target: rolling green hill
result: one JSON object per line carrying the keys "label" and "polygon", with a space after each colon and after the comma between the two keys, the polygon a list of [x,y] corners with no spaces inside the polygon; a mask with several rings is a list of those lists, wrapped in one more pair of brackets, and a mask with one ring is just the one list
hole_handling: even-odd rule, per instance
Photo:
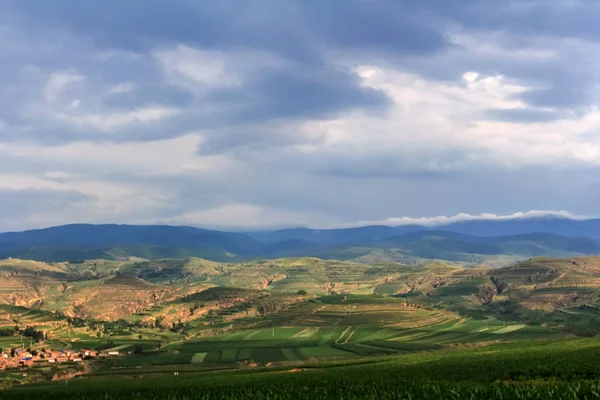
{"label": "rolling green hill", "polygon": [[[564,259],[534,258],[502,268],[471,267],[438,261],[430,261],[411,265],[390,261],[367,263],[300,257],[232,263],[221,263],[197,258],[145,260],[89,260],[77,262],[47,263],[12,259],[0,261],[0,333],[0,349],[19,348],[22,340],[33,348],[58,345],[64,348],[118,349],[131,354],[112,359],[92,359],[87,362],[88,375],[130,377],[141,373],[198,372],[226,369],[279,368],[304,368],[315,363],[330,362],[356,362],[380,357],[484,348],[501,344],[555,340],[596,335],[600,330],[600,257]],[[58,375],[63,365],[45,370],[35,370],[10,382],[34,382],[47,379],[49,371]],[[44,342],[37,343],[24,332],[27,326],[44,332]]]}

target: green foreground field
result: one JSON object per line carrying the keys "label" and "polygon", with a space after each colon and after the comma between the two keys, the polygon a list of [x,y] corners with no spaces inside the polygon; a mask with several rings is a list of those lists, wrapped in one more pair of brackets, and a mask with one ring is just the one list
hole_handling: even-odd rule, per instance
{"label": "green foreground field", "polygon": [[302,368],[281,368],[202,373],[195,372],[140,374],[117,380],[114,376],[96,376],[73,379],[66,387],[64,382],[54,382],[36,386],[18,387],[0,394],[0,399],[33,399],[43,395],[47,399],[129,399],[134,398],[157,399],[344,399],[597,399],[600,392],[600,362],[600,339],[582,339],[495,345],[484,348],[453,351],[447,350],[390,357],[307,364]]}

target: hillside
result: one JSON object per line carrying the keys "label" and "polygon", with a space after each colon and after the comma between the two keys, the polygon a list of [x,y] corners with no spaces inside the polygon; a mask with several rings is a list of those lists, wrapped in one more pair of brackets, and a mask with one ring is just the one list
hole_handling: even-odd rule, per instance
{"label": "hillside", "polygon": [[106,258],[111,259],[125,258],[132,256],[151,258],[166,257],[186,257],[204,255],[214,259],[226,259],[232,255],[253,257],[258,255],[259,244],[255,240],[244,234],[200,229],[189,227],[160,226],[110,225],[99,225],[77,224],[44,229],[0,234],[0,257],[28,258],[44,261],[59,261]]}
{"label": "hillside", "polygon": [[[593,220],[577,221],[558,219],[530,220],[528,226],[523,221],[489,222],[490,229],[477,236],[461,233],[468,224],[449,224],[443,230],[414,226],[393,227],[373,226],[359,228],[324,230],[292,229],[276,231],[245,233],[225,232],[187,227],[165,226],[97,225],[69,225],[38,230],[0,234],[0,258],[16,258],[52,262],[96,259],[127,260],[133,257],[148,259],[198,257],[215,261],[234,262],[285,257],[314,257],[355,261],[377,258],[393,261],[417,263],[435,259],[474,264],[498,264],[537,256],[558,257],[571,257],[600,254],[600,239],[594,239]],[[585,227],[582,232],[590,235],[573,237],[544,232],[565,223]],[[522,233],[500,236],[489,233],[508,231]],[[540,227],[540,232],[526,233],[528,227]],[[482,221],[472,226],[482,227]],[[500,228],[493,231],[493,225]]]}
{"label": "hillside", "polygon": [[[125,352],[120,358],[99,357],[88,360],[88,373],[123,377],[138,376],[140,372],[161,373],[176,371],[198,372],[231,369],[301,367],[313,363],[350,361],[366,358],[486,347],[504,343],[543,341],[597,335],[600,330],[600,257],[562,259],[534,258],[502,268],[472,267],[439,261],[428,261],[412,265],[389,261],[367,263],[300,257],[230,263],[222,263],[195,258],[115,261],[107,260],[49,263],[11,259],[0,261],[0,348],[17,349],[22,346],[40,350],[49,346],[70,349],[90,348]],[[67,363],[45,368],[42,359],[23,376],[3,371],[0,358],[0,378],[10,377],[12,383],[41,381],[74,367]]]}
{"label": "hillside", "polygon": [[[74,263],[47,263],[16,260],[0,261],[0,303],[59,313],[63,316],[112,321],[122,318],[151,322],[159,316],[169,322],[178,319],[189,320],[219,309],[252,302],[251,309],[256,310],[259,298],[268,299],[275,311],[278,303],[288,305],[308,297],[343,295],[390,296],[459,312],[475,311],[505,314],[516,320],[541,317],[537,312],[554,313],[564,308],[579,307],[595,308],[600,294],[600,256],[571,259],[535,258],[503,268],[469,268],[442,262],[429,262],[411,266],[394,262],[383,261],[370,264],[309,258],[290,258],[240,263],[220,263],[199,259],[139,261],[118,261],[96,260]],[[218,288],[220,295],[211,300],[200,293],[210,293]],[[203,309],[190,314],[189,308],[203,302]],[[220,302],[222,296],[230,300]]]}

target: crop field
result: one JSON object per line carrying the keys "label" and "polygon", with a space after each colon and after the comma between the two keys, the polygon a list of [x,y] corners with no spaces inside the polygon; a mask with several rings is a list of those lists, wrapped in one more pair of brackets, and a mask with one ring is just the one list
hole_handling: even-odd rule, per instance
{"label": "crop field", "polygon": [[25,400],[37,398],[42,394],[47,399],[123,399],[138,398],[157,399],[161,398],[182,399],[247,399],[261,398],[282,399],[402,399],[406,398],[431,399],[597,399],[600,388],[600,365],[596,362],[600,354],[600,340],[594,338],[527,343],[496,344],[489,347],[459,350],[441,350],[401,355],[371,358],[367,363],[360,359],[312,363],[308,363],[302,368],[290,366],[277,368],[208,373],[197,370],[184,370],[178,375],[165,371],[146,376],[144,371],[137,372],[134,379],[115,379],[115,375],[107,376],[97,375],[72,380],[66,387],[62,381],[19,387],[0,393],[0,398]]}
{"label": "crop field", "polygon": [[112,350],[131,351],[136,347],[141,346],[149,351],[143,354],[94,363],[96,370],[104,374],[119,374],[138,373],[140,368],[144,371],[152,371],[161,366],[176,369],[192,370],[254,368],[293,365],[301,366],[307,363],[361,359],[367,357],[391,356],[448,349],[468,349],[505,343],[564,337],[562,332],[550,328],[500,320],[492,316],[464,317],[457,313],[443,310],[410,307],[404,300],[367,295],[347,296],[324,296],[314,302],[298,304],[262,319],[249,319],[244,324],[256,326],[234,326],[221,334],[172,342],[157,352],[153,347],[156,342],[152,340],[114,340]]}

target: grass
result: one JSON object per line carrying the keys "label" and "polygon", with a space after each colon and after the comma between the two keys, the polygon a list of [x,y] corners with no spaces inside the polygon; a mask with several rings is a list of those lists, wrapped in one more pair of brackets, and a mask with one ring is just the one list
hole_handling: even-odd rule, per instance
{"label": "grass", "polygon": [[600,339],[565,340],[541,343],[520,343],[499,345],[481,349],[454,351],[447,350],[368,360],[359,359],[306,365],[306,370],[295,373],[283,373],[289,369],[260,369],[210,373],[184,372],[180,375],[162,374],[119,380],[117,376],[73,379],[67,387],[61,382],[15,388],[7,392],[0,392],[0,399],[34,400],[43,393],[44,398],[66,400],[79,398],[94,399],[168,398],[175,399],[243,399],[260,398],[283,399],[388,399],[405,398],[432,399],[568,399],[597,398],[600,391],[600,365],[596,362],[600,354]]}
{"label": "grass", "polygon": [[261,348],[252,350],[252,358],[255,362],[267,364],[265,363],[273,362],[286,361],[287,359],[283,353],[282,348]]}
{"label": "grass", "polygon": [[518,324],[520,325],[513,325],[507,326],[503,328],[493,331],[494,334],[504,334],[514,332],[522,329],[526,327],[526,325],[522,324]]}
{"label": "grass", "polygon": [[206,352],[200,352],[202,353],[197,353],[192,357],[191,362],[192,363],[194,364],[203,363],[204,360],[207,354]]}
{"label": "grass", "polygon": [[313,357],[317,358],[334,357],[345,357],[352,356],[353,354],[341,349],[335,347],[327,346],[316,346],[312,347],[304,347],[300,348],[301,355],[307,358]]}

